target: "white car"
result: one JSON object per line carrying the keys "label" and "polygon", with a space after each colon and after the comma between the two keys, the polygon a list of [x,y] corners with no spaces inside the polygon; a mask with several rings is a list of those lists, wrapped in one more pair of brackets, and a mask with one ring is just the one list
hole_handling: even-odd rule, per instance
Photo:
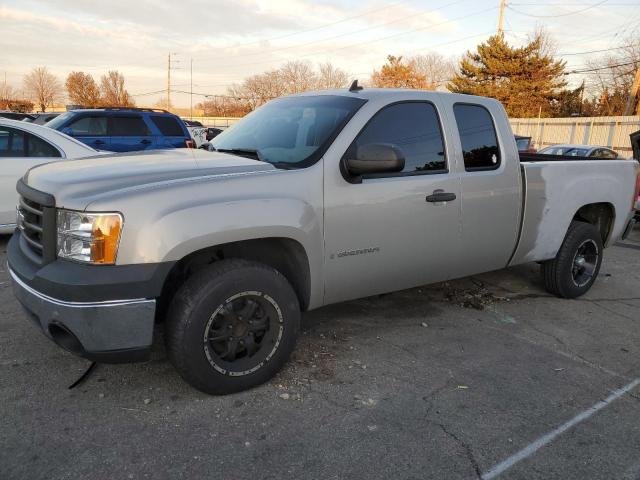
{"label": "white car", "polygon": [[52,161],[95,156],[104,154],[62,133],[44,126],[26,122],[0,118],[0,234],[11,233],[16,225],[16,207],[18,200],[16,189],[16,183],[30,167]]}

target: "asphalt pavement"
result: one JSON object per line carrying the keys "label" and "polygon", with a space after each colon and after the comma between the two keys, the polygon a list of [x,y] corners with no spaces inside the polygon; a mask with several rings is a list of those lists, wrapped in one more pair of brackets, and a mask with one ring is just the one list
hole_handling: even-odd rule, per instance
{"label": "asphalt pavement", "polygon": [[607,250],[598,282],[586,296],[577,300],[560,300],[542,290],[537,264],[526,265],[451,282],[329,306],[303,315],[303,332],[292,360],[274,380],[253,390],[222,397],[206,396],[185,384],[166,359],[159,326],[150,363],[99,366],[76,388],[68,389],[90,364],[65,352],[41,335],[24,315],[12,293],[6,269],[6,238],[0,239],[0,479],[254,479],[467,479],[478,478],[543,479],[640,479],[640,231],[636,230],[629,239]]}

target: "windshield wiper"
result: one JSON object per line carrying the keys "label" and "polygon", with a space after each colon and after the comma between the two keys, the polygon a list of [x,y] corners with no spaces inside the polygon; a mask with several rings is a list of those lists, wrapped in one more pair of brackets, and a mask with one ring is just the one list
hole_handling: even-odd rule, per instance
{"label": "windshield wiper", "polygon": [[249,158],[263,162],[267,162],[266,161],[258,149],[239,148],[227,149],[220,148],[215,151],[226,153],[229,153],[235,155],[244,157]]}

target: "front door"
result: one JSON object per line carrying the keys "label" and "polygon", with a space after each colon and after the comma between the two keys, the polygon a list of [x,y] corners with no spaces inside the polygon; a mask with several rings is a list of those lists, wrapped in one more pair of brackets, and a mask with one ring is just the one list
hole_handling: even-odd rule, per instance
{"label": "front door", "polygon": [[74,120],[66,127],[61,130],[66,133],[76,138],[80,141],[98,150],[110,150],[110,141],[107,135],[107,116],[99,114],[90,114],[81,116]]}
{"label": "front door", "polygon": [[[340,168],[338,159],[325,158],[325,303],[329,303],[412,287],[453,277],[459,252],[460,234],[460,191],[459,178],[448,155],[436,104],[427,101],[415,102],[411,101],[392,104],[382,107],[357,135],[345,153],[345,157],[354,154],[358,147],[376,143],[392,144],[404,152],[405,166],[402,172],[355,178]],[[451,201],[436,201],[439,193],[448,193]]]}

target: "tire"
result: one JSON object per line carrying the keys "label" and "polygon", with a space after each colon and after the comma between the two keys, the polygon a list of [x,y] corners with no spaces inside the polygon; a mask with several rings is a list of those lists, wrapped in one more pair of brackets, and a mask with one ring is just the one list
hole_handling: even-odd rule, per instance
{"label": "tire", "polygon": [[185,381],[205,393],[220,395],[241,391],[262,384],[274,376],[286,362],[294,348],[300,325],[300,309],[298,299],[292,287],[283,275],[276,270],[263,264],[237,259],[230,259],[217,262],[189,277],[176,294],[168,311],[165,329],[165,340],[169,359]]}
{"label": "tire", "polygon": [[603,253],[603,243],[599,232],[592,224],[574,221],[570,226],[563,242],[555,258],[542,263],[541,270],[544,283],[546,290],[560,297],[567,298],[576,298],[586,293],[594,283],[600,270]]}

